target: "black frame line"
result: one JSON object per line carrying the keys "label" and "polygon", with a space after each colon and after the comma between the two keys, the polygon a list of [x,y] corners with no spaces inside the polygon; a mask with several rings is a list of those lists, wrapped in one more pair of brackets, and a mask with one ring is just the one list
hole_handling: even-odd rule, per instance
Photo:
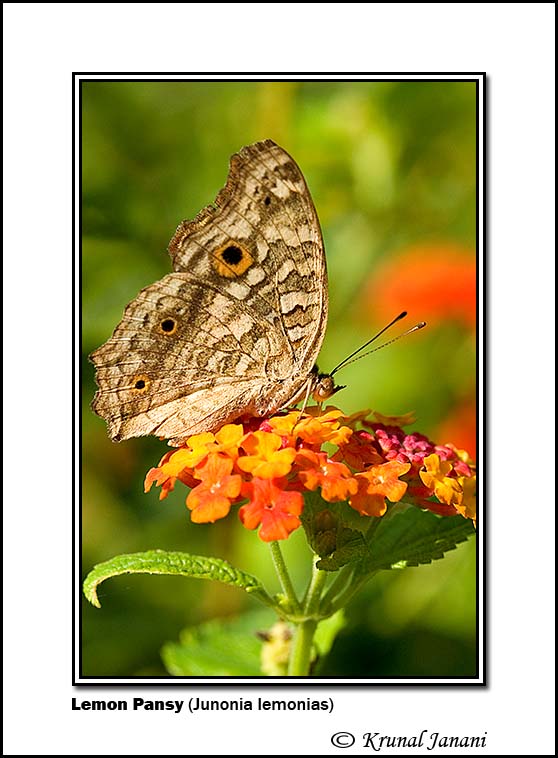
{"label": "black frame line", "polygon": [[[479,401],[482,397],[484,410],[487,399],[487,339],[486,308],[482,308],[482,378],[479,366],[479,323],[481,297],[484,306],[486,299],[488,270],[487,257],[487,76],[486,72],[395,72],[386,73],[338,72],[338,78],[330,79],[302,77],[335,76],[335,72],[305,72],[300,75],[268,72],[254,74],[257,78],[239,79],[230,77],[250,76],[252,72],[189,72],[185,73],[159,72],[125,72],[114,74],[99,72],[99,76],[108,76],[112,78],[85,78],[97,76],[96,72],[72,72],[72,359],[72,444],[74,465],[72,472],[72,581],[77,582],[72,597],[72,685],[79,688],[114,687],[121,689],[143,687],[185,687],[189,686],[251,688],[292,686],[293,681],[303,681],[306,687],[327,687],[412,688],[426,689],[444,687],[466,689],[473,687],[488,687],[487,674],[487,524],[486,512],[487,484],[486,470],[487,420],[485,411],[481,435]],[[109,675],[90,677],[82,676],[82,614],[76,612],[81,603],[81,586],[83,574],[81,543],[82,527],[82,430],[81,407],[77,408],[82,386],[81,348],[82,344],[82,120],[82,82],[139,82],[159,82],[283,82],[287,81],[328,82],[469,82],[476,83],[476,235],[477,257],[476,284],[476,342],[477,352],[476,375],[476,430],[477,452],[482,437],[482,457],[477,462],[483,508],[479,515],[476,545],[476,676],[454,677],[460,681],[436,682],[449,677],[439,676],[425,677],[395,676],[379,680],[368,679],[356,683],[352,677],[332,676],[289,676],[283,680],[262,676],[260,682],[254,682],[255,677],[231,676],[214,678],[219,681],[209,682],[205,676],[143,676],[139,682],[129,682],[130,676]],[[483,605],[482,630],[479,620],[479,559],[482,541]],[[482,264],[483,286],[480,292],[480,266],[478,262],[479,243],[482,239]],[[483,195],[482,210],[483,222],[481,231],[479,218],[481,175]],[[479,115],[479,85],[482,81],[482,133]],[[76,125],[78,130],[78,187],[76,187]],[[79,201],[77,224],[80,239],[76,250],[76,197]],[[480,639],[483,643],[483,665],[480,671]],[[79,671],[76,671],[76,642],[79,646]],[[76,85],[79,81],[79,94],[76,124]],[[479,144],[482,135],[483,161],[481,167]],[[146,79],[125,79],[126,76],[150,77]],[[421,76],[435,77],[454,76],[458,78],[417,78]],[[79,529],[79,544],[76,539],[76,524]],[[196,76],[190,80],[177,77]],[[413,78],[405,79],[401,77],[414,74]],[[358,78],[339,78],[353,75]],[[196,77],[211,76],[208,80]],[[75,500],[78,485],[79,499]],[[217,79],[220,74],[228,78]],[[76,345],[79,337],[79,351]],[[76,510],[79,505],[76,523]]]}
{"label": "black frame line", "polygon": [[[288,73],[266,72],[261,73],[247,72],[119,72],[118,77],[131,76],[170,76],[175,77],[188,76],[208,76],[213,77],[222,75],[227,77],[240,76],[250,76],[250,80],[261,81],[269,81],[269,78],[259,79],[252,79],[257,76],[270,77],[282,77],[277,81],[292,80],[300,80],[300,76],[311,76],[318,77],[331,75],[336,77],[333,81],[375,81],[374,78],[344,80],[339,78],[343,76],[372,77],[397,77],[408,76],[413,77],[410,81],[416,81],[415,77],[424,76],[454,76],[459,77],[454,81],[478,81],[478,77],[486,77],[486,72],[468,72],[464,73],[458,72],[303,72],[298,75],[294,72]],[[107,74],[109,72],[73,72],[73,77],[100,76]],[[475,77],[469,80],[465,79],[466,76]],[[110,79],[107,81],[122,81],[118,79]],[[313,79],[310,81],[321,81],[321,79]],[[437,81],[432,78],[426,81]],[[156,78],[149,81],[158,81]],[[178,81],[174,77],[172,81]],[[87,81],[85,78],[80,80]]]}

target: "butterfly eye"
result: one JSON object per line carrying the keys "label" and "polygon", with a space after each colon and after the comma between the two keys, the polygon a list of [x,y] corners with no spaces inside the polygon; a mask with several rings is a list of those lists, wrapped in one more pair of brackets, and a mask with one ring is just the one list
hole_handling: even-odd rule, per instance
{"label": "butterfly eye", "polygon": [[171,318],[166,318],[161,322],[160,327],[162,332],[167,335],[171,335],[176,331],[177,327],[177,323],[175,319]]}
{"label": "butterfly eye", "polygon": [[268,206],[269,206],[271,202],[271,198],[268,196],[266,196],[264,202],[265,205]]}

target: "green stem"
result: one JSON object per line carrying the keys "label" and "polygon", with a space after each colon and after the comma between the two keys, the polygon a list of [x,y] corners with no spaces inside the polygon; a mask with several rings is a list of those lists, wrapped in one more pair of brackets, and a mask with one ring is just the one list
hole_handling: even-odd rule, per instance
{"label": "green stem", "polygon": [[328,577],[328,573],[317,568],[316,564],[319,559],[317,556],[314,560],[312,576],[306,596],[304,610],[305,620],[296,625],[291,650],[288,672],[288,676],[305,676],[309,674],[312,658],[313,638],[319,622],[315,617],[319,609],[322,592]]}
{"label": "green stem", "polygon": [[308,619],[295,627],[291,650],[287,676],[308,676],[310,668],[313,640],[318,622],[312,619]]}
{"label": "green stem", "polygon": [[256,598],[265,605],[279,612],[278,606],[276,601],[262,588],[258,588],[255,590],[248,590],[249,594]]}
{"label": "green stem", "polygon": [[328,577],[328,572],[318,569],[316,564],[320,560],[318,555],[314,559],[312,575],[309,588],[306,599],[304,610],[307,616],[315,615],[319,609],[321,594]]}
{"label": "green stem", "polygon": [[346,589],[346,585],[350,583],[354,570],[354,565],[348,564],[341,569],[323,597],[321,604],[321,611],[328,612],[328,606],[333,603],[337,595],[342,591]]}
{"label": "green stem", "polygon": [[283,593],[288,599],[292,610],[296,613],[301,611],[301,607],[295,591],[283,557],[279,543],[277,541],[269,542],[273,562],[276,570]]}

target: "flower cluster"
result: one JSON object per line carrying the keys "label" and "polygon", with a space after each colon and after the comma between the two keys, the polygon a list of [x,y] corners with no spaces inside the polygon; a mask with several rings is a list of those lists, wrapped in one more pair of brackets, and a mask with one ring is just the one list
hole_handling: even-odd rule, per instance
{"label": "flower cluster", "polygon": [[419,433],[407,434],[402,427],[414,421],[410,414],[403,417],[386,417],[366,411],[349,417],[334,407],[321,411],[315,407],[304,412],[292,411],[266,419],[226,425],[216,432],[193,435],[182,447],[166,453],[157,467],[148,472],[145,482],[146,493],[154,483],[161,487],[160,499],[165,498],[178,480],[192,488],[185,501],[195,523],[213,522],[226,516],[234,504],[242,503],[239,512],[241,522],[248,529],[260,528],[259,535],[264,542],[284,539],[299,526],[304,505],[303,492],[319,490],[325,502],[345,501],[363,516],[382,516],[387,510],[387,500],[393,503],[403,500],[441,515],[461,515],[475,520],[476,482],[473,465],[466,452],[449,445],[437,445]]}

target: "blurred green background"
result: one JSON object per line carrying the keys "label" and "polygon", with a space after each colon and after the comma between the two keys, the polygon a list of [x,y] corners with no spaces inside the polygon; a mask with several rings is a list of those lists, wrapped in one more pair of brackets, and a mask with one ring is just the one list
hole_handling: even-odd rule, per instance
{"label": "blurred green background", "polygon": [[[277,589],[268,549],[255,534],[243,528],[234,513],[215,525],[192,525],[184,503],[186,490],[180,486],[162,503],[156,490],[143,495],[143,477],[167,450],[165,443],[149,438],[114,444],[107,437],[105,423],[88,408],[95,390],[94,371],[86,356],[110,336],[128,302],[145,286],[171,271],[166,246],[179,222],[211,202],[226,180],[229,156],[253,141],[270,137],[290,152],[306,176],[323,229],[330,280],[330,317],[319,368],[330,369],[401,310],[409,310],[408,325],[425,318],[430,327],[347,368],[338,379],[349,386],[334,399],[345,412],[371,408],[388,415],[416,410],[417,428],[439,443],[453,442],[475,454],[475,354],[476,84],[471,82],[82,82],[82,183],[83,571],[117,554],[157,548],[219,556],[260,577],[272,592]],[[473,539],[433,565],[397,572],[382,572],[348,608],[349,626],[338,636],[323,674],[345,676],[475,676],[475,543]],[[257,607],[243,592],[207,582],[164,577],[127,576],[111,580],[101,587],[102,610],[83,605],[83,676],[164,675],[159,650],[166,640],[176,640],[182,628]],[[310,556],[300,529],[283,546],[299,587],[305,583]]]}

